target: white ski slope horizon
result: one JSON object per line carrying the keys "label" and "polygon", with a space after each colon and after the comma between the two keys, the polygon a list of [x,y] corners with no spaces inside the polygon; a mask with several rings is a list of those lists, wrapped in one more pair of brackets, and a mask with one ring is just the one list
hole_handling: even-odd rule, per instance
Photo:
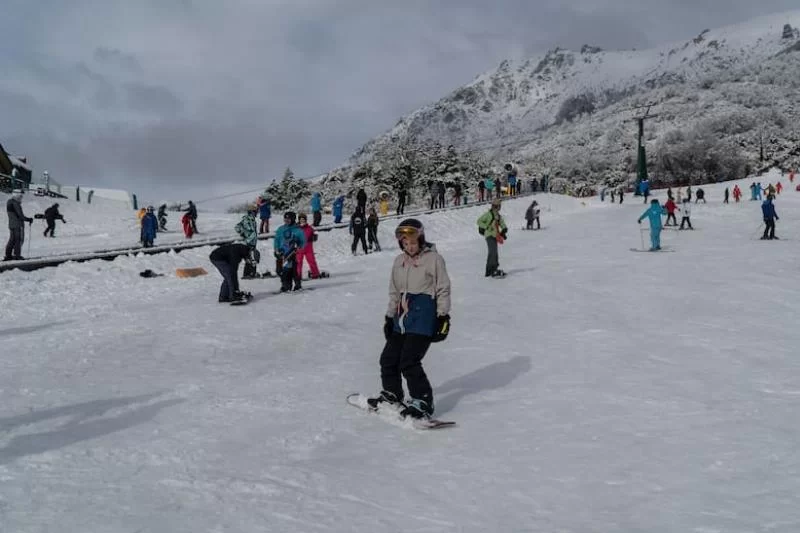
{"label": "white ski slope horizon", "polygon": [[[758,241],[762,228],[760,202],[722,203],[722,190],[735,182],[703,186],[709,203],[693,204],[694,231],[664,231],[661,242],[675,253],[639,253],[642,199],[627,194],[624,205],[541,194],[543,231],[521,231],[529,198],[503,202],[511,232],[499,258],[509,277],[499,280],[483,278],[486,249],[474,223],[484,207],[421,215],[427,236],[444,256],[453,284],[450,338],[432,346],[423,363],[435,390],[436,417],[458,422],[455,428],[426,432],[404,430],[345,404],[346,393],[379,391],[379,359],[390,265],[397,251],[390,220],[379,228],[384,252],[352,258],[347,231],[324,232],[316,244],[318,261],[333,277],[304,284],[313,290],[276,296],[277,280],[242,281],[256,297],[247,307],[233,307],[216,303],[220,278],[207,259],[211,248],[63,265],[31,272],[11,271],[0,274],[0,363],[0,531],[161,532],[507,532],[798,532],[800,401],[798,247],[800,193],[783,178],[784,190],[776,202],[779,241]],[[174,269],[202,265],[210,275],[178,280]],[[137,276],[146,267],[167,275],[150,280]],[[775,173],[757,178],[764,184],[778,180]],[[747,199],[751,179],[738,181]]]}

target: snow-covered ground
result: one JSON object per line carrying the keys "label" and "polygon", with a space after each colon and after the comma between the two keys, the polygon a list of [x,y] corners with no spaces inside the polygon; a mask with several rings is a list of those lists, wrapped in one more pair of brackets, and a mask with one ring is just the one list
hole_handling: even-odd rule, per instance
{"label": "snow-covered ground", "polygon": [[[305,283],[314,291],[276,296],[277,280],[242,282],[257,298],[244,308],[217,304],[219,277],[206,259],[211,249],[67,265],[28,273],[13,271],[0,275],[0,532],[396,532],[795,532],[800,530],[800,408],[798,245],[800,193],[787,189],[777,200],[779,241],[759,241],[761,218],[757,202],[721,205],[721,186],[705,186],[709,203],[692,206],[695,232],[664,231],[663,242],[675,253],[633,253],[628,249],[641,246],[636,219],[645,207],[629,194],[623,206],[542,195],[544,231],[520,231],[526,199],[503,204],[512,229],[500,252],[507,279],[484,279],[485,245],[474,227],[480,208],[422,216],[428,236],[446,258],[453,285],[452,332],[447,342],[433,346],[423,362],[434,386],[438,417],[458,421],[457,427],[432,433],[400,429],[344,404],[347,392],[377,392],[388,274],[396,250],[390,222],[380,228],[385,252],[352,258],[344,230],[320,235],[319,266],[332,272],[331,279]],[[210,276],[176,279],[175,267],[205,266]],[[151,280],[137,276],[145,267],[168,275]]]}

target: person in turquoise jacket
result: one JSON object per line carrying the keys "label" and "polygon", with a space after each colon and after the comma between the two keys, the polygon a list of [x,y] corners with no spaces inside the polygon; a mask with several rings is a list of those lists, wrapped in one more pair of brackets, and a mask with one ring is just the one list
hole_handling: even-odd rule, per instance
{"label": "person in turquoise jacket", "polygon": [[296,269],[297,260],[295,256],[298,249],[303,248],[306,243],[305,234],[296,223],[296,213],[289,211],[284,214],[284,224],[277,229],[273,241],[276,260],[276,269],[281,279],[281,292],[286,292],[292,290],[298,291],[302,288],[301,279]]}
{"label": "person in turquoise jacket", "polygon": [[660,235],[662,228],[662,224],[661,217],[667,214],[667,213],[659,203],[658,199],[652,199],[650,206],[638,219],[639,225],[645,217],[649,219],[650,228],[651,246],[650,251],[661,250],[660,241]]}
{"label": "person in turquoise jacket", "polygon": [[321,221],[321,214],[322,207],[321,200],[321,196],[319,192],[312,193],[311,203],[311,207],[313,219],[312,226],[316,227],[320,225]]}

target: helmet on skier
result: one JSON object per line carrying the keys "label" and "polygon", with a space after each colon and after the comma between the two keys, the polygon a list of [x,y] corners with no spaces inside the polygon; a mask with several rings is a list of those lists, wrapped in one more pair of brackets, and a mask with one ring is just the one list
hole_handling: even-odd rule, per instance
{"label": "helmet on skier", "polygon": [[146,212],[151,213],[154,211],[154,207],[152,205],[150,205],[146,207]]}
{"label": "helmet on skier", "polygon": [[284,215],[284,220],[288,220],[290,224],[295,224],[296,222],[296,213],[292,211],[287,211]]}
{"label": "helmet on skier", "polygon": [[403,237],[411,237],[416,238],[420,246],[425,244],[424,228],[422,223],[416,219],[409,218],[402,221],[396,228],[395,233],[396,238],[401,249],[403,249],[402,244]]}

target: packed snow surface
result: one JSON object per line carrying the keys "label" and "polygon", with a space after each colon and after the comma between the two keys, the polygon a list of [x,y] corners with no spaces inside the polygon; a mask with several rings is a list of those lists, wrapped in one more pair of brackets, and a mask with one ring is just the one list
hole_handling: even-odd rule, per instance
{"label": "packed snow surface", "polygon": [[[639,253],[641,200],[629,195],[622,206],[541,194],[543,231],[520,231],[528,199],[507,201],[502,209],[512,229],[499,254],[507,279],[484,279],[485,244],[474,227],[481,207],[423,216],[427,236],[445,257],[452,280],[452,331],[446,342],[432,346],[423,362],[434,387],[437,418],[458,421],[455,428],[424,432],[396,427],[344,403],[347,393],[379,391],[379,362],[390,265],[397,250],[390,221],[380,227],[384,252],[352,258],[346,230],[323,233],[316,244],[319,263],[333,277],[305,283],[312,291],[276,296],[276,280],[244,281],[256,299],[243,308],[216,303],[220,279],[207,259],[210,249],[73,264],[30,272],[11,271],[0,275],[0,532],[398,532],[800,532],[800,356],[798,246],[800,194],[787,187],[777,201],[779,241],[760,241],[761,215],[758,202],[721,204],[723,185],[705,187],[708,203],[693,205],[694,231],[665,231],[661,240],[673,253]],[[204,266],[208,277],[176,279],[175,267]],[[146,280],[137,274],[147,267],[166,276]],[[105,232],[103,227],[87,227],[80,232]]]}

